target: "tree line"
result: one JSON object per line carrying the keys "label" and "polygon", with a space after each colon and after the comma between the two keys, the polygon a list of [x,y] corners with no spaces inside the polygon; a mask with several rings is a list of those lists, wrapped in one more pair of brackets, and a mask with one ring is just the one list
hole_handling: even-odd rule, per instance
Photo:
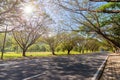
{"label": "tree line", "polygon": [[[59,6],[60,9],[64,9],[65,11],[69,11],[72,15],[73,16],[69,16],[70,20],[73,20],[74,24],[77,24],[77,29],[72,28],[72,32],[65,32],[65,31],[58,33],[56,31],[54,35],[49,34],[52,32],[51,29],[50,25],[55,23],[52,18],[46,11],[43,5],[44,5],[44,1],[41,0],[38,2],[31,0],[11,0],[13,1],[7,0],[1,0],[0,3],[0,26],[1,38],[3,38],[1,41],[1,50],[2,54],[1,55],[1,59],[3,59],[3,54],[6,48],[4,47],[9,46],[9,51],[11,47],[13,50],[17,50],[19,47],[22,51],[22,55],[26,57],[26,52],[31,48],[29,47],[35,46],[32,48],[38,49],[37,45],[35,44],[43,45],[42,48],[46,50],[45,44],[49,46],[49,51],[51,51],[53,55],[55,55],[55,51],[58,50],[63,50],[61,51],[67,50],[68,54],[70,54],[70,51],[74,49],[75,50],[84,53],[85,49],[87,51],[95,51],[99,50],[103,46],[107,49],[118,50],[120,47],[120,37],[119,30],[120,32],[119,24],[120,26],[119,19],[120,19],[119,12],[114,12],[114,10],[119,11],[120,3],[118,2],[108,2],[99,6],[93,5],[94,3],[90,1],[84,0],[80,0],[82,1],[76,0],[72,1],[70,0],[66,1],[62,0],[53,0],[54,4]],[[28,3],[32,5],[36,8],[33,12],[32,14],[26,14],[23,12],[24,6],[28,4]],[[85,34],[84,36],[81,36],[81,32]],[[90,36],[86,37],[85,37],[86,33],[88,35]],[[90,37],[95,34],[95,37]],[[72,26],[67,26],[70,27]]]}
{"label": "tree line", "polygon": [[[94,33],[98,35],[98,36],[102,38],[108,42],[109,45],[110,43],[115,50],[119,50],[120,46],[120,37],[119,33],[120,29],[119,27],[120,25],[119,18],[120,20],[119,12],[120,14],[119,8],[120,10],[120,2],[117,0],[90,0],[91,1],[83,0],[73,0],[75,1],[67,0],[69,1],[61,0],[56,0],[59,1],[54,3],[58,3],[58,5],[66,11],[68,11],[73,15],[69,18],[71,19],[75,22],[77,23],[75,24],[81,25],[77,27],[80,29],[73,29],[74,31],[81,32],[81,31],[86,32],[86,34]],[[100,3],[100,2],[104,2],[104,3]],[[105,1],[107,2],[105,3],[104,1]]]}
{"label": "tree line", "polygon": [[[67,51],[67,55],[68,53],[69,55],[72,50],[75,51],[79,52],[80,53],[84,53],[85,51],[88,52],[93,52],[98,51],[103,48],[100,46],[103,46],[100,41],[96,39],[88,38],[83,37],[78,34],[73,32],[74,33],[70,33],[62,32],[64,33],[60,33],[52,36],[46,36],[38,37],[40,38],[36,41],[37,42],[33,44],[29,47],[27,49],[25,52],[51,52],[54,56],[55,54],[55,52],[62,52]],[[23,51],[21,50],[24,48],[22,48],[18,45],[22,45],[23,44],[18,44],[14,38],[14,36],[10,33],[8,33],[7,36],[5,48],[5,52],[14,52],[18,53]],[[2,39],[4,38],[4,34],[1,34],[0,36],[1,38],[0,43],[1,41],[1,45],[0,46],[2,50],[2,41],[3,41]],[[26,54],[22,53],[24,54],[23,56]],[[20,39],[19,37],[18,39]]]}

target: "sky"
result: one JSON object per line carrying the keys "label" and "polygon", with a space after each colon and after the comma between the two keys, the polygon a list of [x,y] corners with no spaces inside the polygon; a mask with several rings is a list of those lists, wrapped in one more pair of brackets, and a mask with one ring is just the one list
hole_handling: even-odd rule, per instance
{"label": "sky", "polygon": [[[61,30],[67,30],[65,31],[69,30],[67,31],[71,30],[71,28],[67,26],[72,26],[73,24],[71,23],[73,23],[71,19],[70,18],[70,12],[65,10],[61,8],[50,0],[47,0],[44,2],[46,11],[51,17],[55,22],[56,24],[54,26],[55,28],[59,28]],[[75,24],[74,23],[74,25],[75,25]]]}
{"label": "sky", "polygon": [[[70,12],[65,10],[61,8],[57,5],[54,3],[52,2],[56,0],[44,0],[44,4],[45,9],[47,13],[48,13],[55,23],[50,26],[51,27],[55,29],[62,29],[67,30],[71,30],[70,26],[71,27],[76,29],[78,26],[76,23],[75,24],[71,18],[72,15],[75,15],[71,13]],[[41,6],[41,1],[43,1],[43,0],[38,0],[37,3],[39,3]],[[98,3],[101,4],[103,3]]]}
{"label": "sky", "polygon": [[[55,23],[54,27],[59,28],[61,28],[65,30],[71,30],[70,26],[71,27],[74,29],[78,29],[78,26],[80,26],[75,23],[74,22],[74,21],[70,18],[74,15],[78,16],[79,19],[81,17],[73,13],[70,13],[70,12],[63,9],[58,6],[54,3],[51,1],[55,1],[53,0],[45,0],[44,3],[46,11],[51,17],[55,22],[56,24]],[[98,5],[101,5],[106,3],[107,2],[103,2],[95,3],[97,2],[93,2],[91,3],[95,5],[94,6],[98,7]],[[69,0],[67,1],[71,1],[73,0]],[[82,1],[86,2],[85,1],[85,0]],[[82,5],[84,4],[79,4]],[[83,0],[81,0],[79,0],[81,1]]]}

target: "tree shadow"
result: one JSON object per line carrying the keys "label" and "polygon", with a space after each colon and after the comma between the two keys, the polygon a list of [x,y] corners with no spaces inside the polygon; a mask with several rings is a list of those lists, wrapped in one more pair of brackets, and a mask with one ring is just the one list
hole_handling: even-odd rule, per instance
{"label": "tree shadow", "polygon": [[29,79],[32,80],[90,80],[90,78],[92,78],[96,72],[101,63],[102,63],[103,59],[99,59],[92,57],[88,58],[84,56],[72,55],[74,56],[64,56],[48,58],[49,57],[38,59],[34,59],[29,61],[29,60],[25,62],[22,62],[18,64],[1,67],[0,65],[0,80],[22,80],[24,78],[32,76],[39,74],[40,75],[36,77],[33,79]]}
{"label": "tree shadow", "polygon": [[[108,61],[106,65],[103,73],[100,79],[101,80],[120,80],[120,62],[118,58],[118,61],[116,57],[115,61],[113,61],[115,57],[113,58],[108,59]],[[120,58],[120,57],[119,56],[119,58]]]}

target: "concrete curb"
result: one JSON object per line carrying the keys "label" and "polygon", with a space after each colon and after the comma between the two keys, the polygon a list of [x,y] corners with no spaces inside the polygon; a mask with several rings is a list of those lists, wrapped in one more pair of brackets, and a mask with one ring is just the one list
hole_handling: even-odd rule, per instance
{"label": "concrete curb", "polygon": [[101,65],[98,69],[98,70],[95,74],[91,80],[99,80],[102,74],[104,69],[109,56],[109,54],[105,59]]}

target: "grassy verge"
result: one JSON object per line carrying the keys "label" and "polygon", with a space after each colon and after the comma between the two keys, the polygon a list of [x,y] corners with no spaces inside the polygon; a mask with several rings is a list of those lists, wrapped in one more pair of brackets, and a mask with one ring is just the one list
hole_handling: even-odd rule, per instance
{"label": "grassy verge", "polygon": [[[26,52],[26,56],[31,57],[44,57],[51,56],[53,55],[49,52]],[[9,52],[5,52],[7,53],[4,53],[4,59],[12,59],[23,58],[22,55],[22,53]]]}
{"label": "grassy verge", "polygon": [[[26,56],[31,57],[44,57],[53,56],[51,52],[26,52]],[[14,59],[23,58],[22,55],[22,53],[9,52],[5,52],[7,53],[4,53],[4,59]],[[56,52],[56,55],[60,56],[63,55],[67,55],[67,52]],[[71,54],[80,54],[80,53],[75,51],[71,51]]]}

